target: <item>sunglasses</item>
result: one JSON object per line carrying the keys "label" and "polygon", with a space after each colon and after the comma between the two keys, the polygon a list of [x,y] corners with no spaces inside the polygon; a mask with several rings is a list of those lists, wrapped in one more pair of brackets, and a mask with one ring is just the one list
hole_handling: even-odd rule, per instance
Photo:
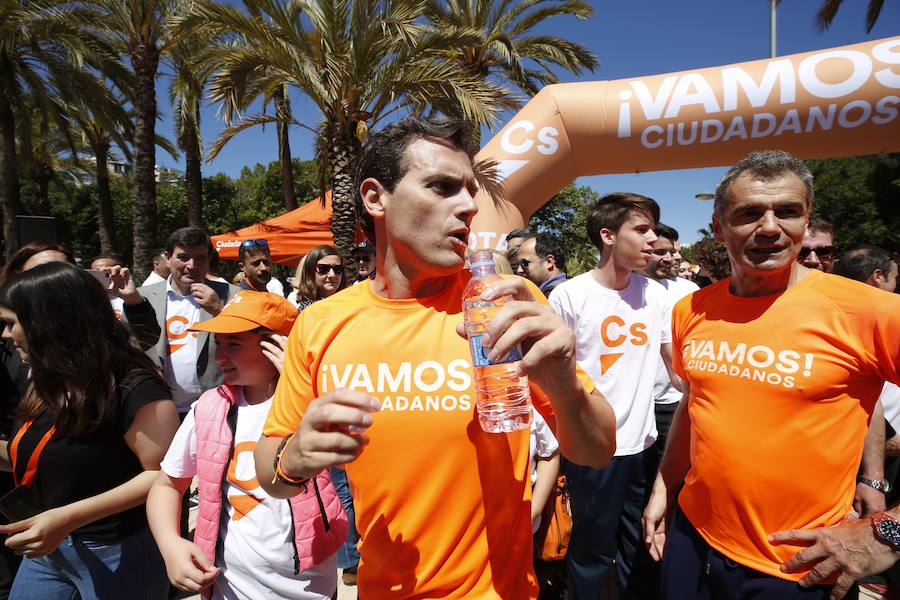
{"label": "sunglasses", "polygon": [[834,245],[827,245],[813,248],[802,247],[797,258],[800,260],[806,259],[814,251],[818,258],[823,259],[827,259],[832,258],[836,249]]}
{"label": "sunglasses", "polygon": [[263,239],[259,239],[255,240],[246,240],[241,243],[241,248],[245,248],[247,249],[255,247],[261,247],[268,248],[268,244],[267,240]]}
{"label": "sunglasses", "polygon": [[317,264],[315,268],[317,273],[322,276],[327,275],[329,271],[333,271],[336,276],[342,276],[345,268],[341,265]]}
{"label": "sunglasses", "polygon": [[354,255],[353,259],[357,262],[369,262],[374,258],[370,255],[366,254],[356,254],[358,255]]}

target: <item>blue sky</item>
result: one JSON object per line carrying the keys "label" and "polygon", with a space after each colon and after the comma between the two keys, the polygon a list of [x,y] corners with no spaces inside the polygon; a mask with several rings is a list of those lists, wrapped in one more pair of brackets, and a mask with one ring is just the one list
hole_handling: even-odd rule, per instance
{"label": "blue sky", "polygon": [[[754,60],[769,57],[769,8],[767,0],[716,1],[712,0],[595,0],[595,15],[589,19],[561,18],[550,20],[541,33],[560,35],[583,44],[593,51],[601,63],[597,71],[577,76],[560,72],[561,81],[585,81],[629,78]],[[697,229],[708,225],[712,203],[694,200],[696,193],[713,189],[725,170],[724,166],[711,168],[583,177],[576,184],[590,186],[599,192],[630,191],[648,195],[661,203],[663,221],[679,230],[683,242],[690,243],[698,238]],[[879,21],[870,34],[865,34],[865,0],[846,0],[830,30],[820,33],[814,28],[815,14],[821,0],[783,0],[778,9],[778,54],[792,54],[877,39],[900,34],[900,1],[886,1]],[[278,159],[274,126],[246,131],[230,142],[215,160],[203,166],[206,175],[222,172],[236,178],[243,167]],[[290,130],[293,156],[306,160],[313,156],[312,137],[303,128],[295,127]],[[158,130],[173,139],[167,99],[168,80],[164,75],[157,84],[159,107],[163,117]],[[202,133],[207,144],[217,137],[223,126],[213,106],[203,108]],[[304,122],[314,126],[319,116],[300,96],[291,97],[295,114]],[[159,150],[156,159],[163,166],[184,167]]]}

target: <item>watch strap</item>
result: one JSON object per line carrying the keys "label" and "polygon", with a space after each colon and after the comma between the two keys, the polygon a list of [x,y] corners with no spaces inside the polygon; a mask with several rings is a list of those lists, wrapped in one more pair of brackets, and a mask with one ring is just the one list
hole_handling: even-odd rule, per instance
{"label": "watch strap", "polygon": [[890,491],[891,487],[890,483],[886,480],[882,479],[871,479],[861,476],[857,476],[857,482],[865,485],[883,493],[886,493]]}

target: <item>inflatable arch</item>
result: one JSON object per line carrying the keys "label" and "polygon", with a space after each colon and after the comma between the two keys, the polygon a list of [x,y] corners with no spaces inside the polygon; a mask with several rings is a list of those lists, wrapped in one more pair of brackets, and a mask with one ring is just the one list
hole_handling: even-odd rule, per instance
{"label": "inflatable arch", "polygon": [[481,150],[476,159],[493,161],[499,187],[483,186],[477,200],[480,209],[473,222],[469,246],[505,248],[505,232],[523,225],[542,204],[578,176],[701,167],[732,164],[751,151],[779,147],[803,159],[900,151],[900,36],[860,44],[721,67],[621,80],[550,85],[542,90]]}

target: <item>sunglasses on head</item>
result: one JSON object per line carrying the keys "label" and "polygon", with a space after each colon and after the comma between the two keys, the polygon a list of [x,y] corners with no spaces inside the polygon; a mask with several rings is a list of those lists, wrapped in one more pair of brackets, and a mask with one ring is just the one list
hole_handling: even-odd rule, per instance
{"label": "sunglasses on head", "polygon": [[323,276],[328,274],[332,270],[336,276],[342,276],[344,271],[344,267],[342,265],[316,264],[316,271],[318,274]]}
{"label": "sunglasses on head", "polygon": [[256,240],[246,240],[241,243],[241,248],[249,249],[255,247],[261,247],[268,248],[268,244],[267,240],[263,239],[258,239]]}
{"label": "sunglasses on head", "polygon": [[814,251],[818,258],[823,258],[825,259],[832,258],[836,248],[832,245],[828,245],[824,246],[820,246],[812,248],[802,247],[797,258],[802,260],[808,257]]}

